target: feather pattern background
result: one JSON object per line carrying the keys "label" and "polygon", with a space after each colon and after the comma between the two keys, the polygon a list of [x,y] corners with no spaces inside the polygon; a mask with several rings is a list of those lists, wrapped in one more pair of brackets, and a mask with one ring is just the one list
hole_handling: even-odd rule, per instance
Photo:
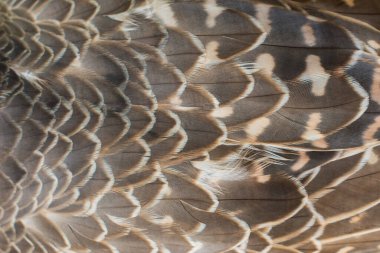
{"label": "feather pattern background", "polygon": [[379,182],[380,162],[380,6],[377,0],[314,1],[266,0],[53,0],[2,0],[0,7],[0,251],[12,253],[157,252],[226,252],[230,253],[249,252],[378,252],[380,248],[380,186]]}

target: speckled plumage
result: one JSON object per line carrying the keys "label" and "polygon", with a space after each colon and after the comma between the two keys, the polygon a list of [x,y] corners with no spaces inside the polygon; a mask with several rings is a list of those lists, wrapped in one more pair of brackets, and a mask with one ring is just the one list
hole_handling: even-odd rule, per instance
{"label": "speckled plumage", "polygon": [[15,253],[145,253],[278,252],[378,252],[380,248],[380,141],[380,6],[377,0],[334,1],[248,0],[2,0],[0,7],[0,252]]}

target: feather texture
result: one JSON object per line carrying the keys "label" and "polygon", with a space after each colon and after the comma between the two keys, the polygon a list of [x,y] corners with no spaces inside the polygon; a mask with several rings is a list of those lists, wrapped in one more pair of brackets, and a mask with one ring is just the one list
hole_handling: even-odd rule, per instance
{"label": "feather texture", "polygon": [[380,245],[379,203],[380,135],[380,6],[376,0],[297,1],[287,0],[173,0],[2,0],[0,7],[0,252],[47,253],[198,252],[322,252],[378,252]]}

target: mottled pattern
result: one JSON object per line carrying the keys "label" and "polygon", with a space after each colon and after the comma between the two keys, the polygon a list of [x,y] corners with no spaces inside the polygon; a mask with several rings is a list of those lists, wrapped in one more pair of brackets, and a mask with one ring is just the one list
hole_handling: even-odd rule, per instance
{"label": "mottled pattern", "polygon": [[380,252],[380,72],[380,3],[376,0],[323,0],[317,1],[261,0],[1,0],[0,5],[0,252],[11,253],[168,253],[319,252],[323,253]]}

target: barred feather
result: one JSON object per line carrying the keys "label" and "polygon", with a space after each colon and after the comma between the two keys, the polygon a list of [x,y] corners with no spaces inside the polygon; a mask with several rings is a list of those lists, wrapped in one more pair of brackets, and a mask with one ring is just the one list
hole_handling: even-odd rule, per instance
{"label": "barred feather", "polygon": [[379,203],[380,135],[380,6],[376,0],[297,1],[287,0],[54,0],[2,0],[0,7],[0,252],[42,253],[203,252],[378,252],[380,245]]}

